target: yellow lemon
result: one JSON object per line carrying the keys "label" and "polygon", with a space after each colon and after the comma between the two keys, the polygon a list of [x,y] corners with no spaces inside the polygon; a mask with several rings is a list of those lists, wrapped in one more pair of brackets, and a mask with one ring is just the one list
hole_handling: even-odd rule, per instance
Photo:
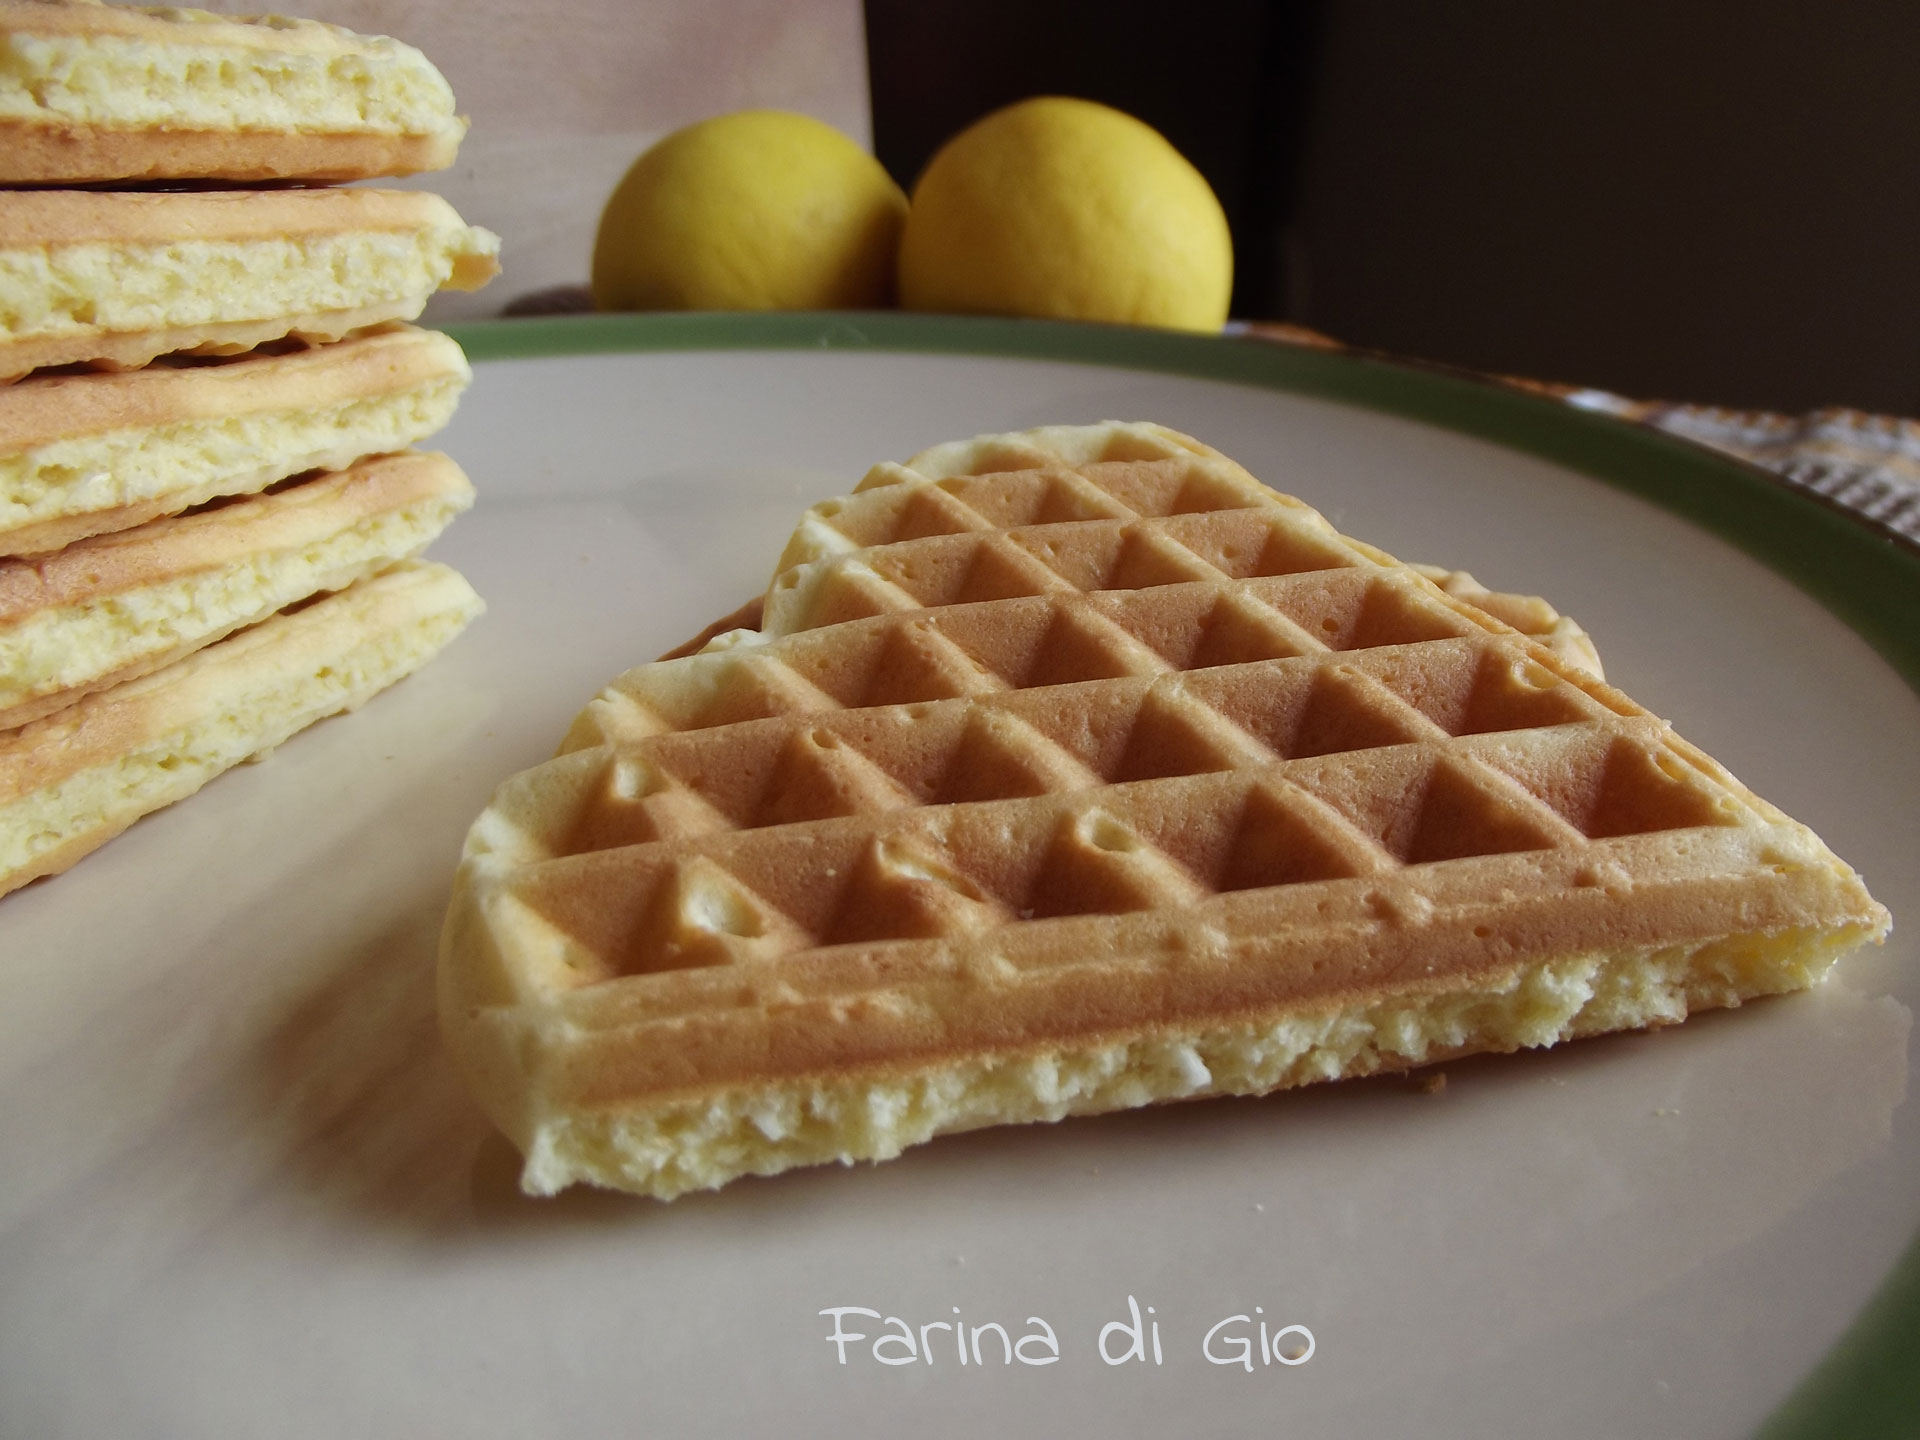
{"label": "yellow lemon", "polygon": [[1048,97],[1019,102],[980,120],[944,145],[916,183],[902,242],[899,273],[901,301],[911,309],[1044,316],[1216,331],[1227,317],[1232,280],[1231,236],[1222,207],[1201,174],[1152,127],[1109,107],[1078,99]]}
{"label": "yellow lemon", "polygon": [[891,303],[895,254],[906,205],[905,195],[874,158],[835,128],[804,115],[759,109],[724,115],[678,130],[637,159],[605,205],[596,238],[592,269],[593,298],[600,309],[796,309],[873,308]]}

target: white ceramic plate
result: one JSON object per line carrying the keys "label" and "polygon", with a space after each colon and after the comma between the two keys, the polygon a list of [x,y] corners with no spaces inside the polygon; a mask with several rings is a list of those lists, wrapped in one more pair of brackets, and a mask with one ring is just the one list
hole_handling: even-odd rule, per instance
{"label": "white ceramic plate", "polygon": [[[1890,1273],[1920,1221],[1920,1137],[1906,1099],[1920,880],[1920,703],[1863,639],[1773,570],[1642,498],[1505,445],[1296,390],[1338,393],[1360,361],[1239,361],[1252,342],[1166,340],[1164,352],[1042,329],[880,322],[853,332],[708,323],[476,333],[477,350],[631,344],[692,348],[486,361],[444,446],[467,466],[483,498],[435,549],[487,597],[491,612],[423,674],[140,825],[69,874],[0,901],[0,1432],[6,1436],[1252,1435],[1707,1437],[1750,1433],[1814,1367]],[[1394,1079],[945,1139],[883,1166],[805,1171],[667,1205],[581,1191],[542,1203],[518,1195],[516,1157],[466,1099],[435,1038],[431,976],[437,926],[463,831],[501,777],[542,759],[596,688],[754,594],[802,507],[851,486],[869,463],[977,432],[1116,417],[1154,419],[1198,435],[1384,548],[1548,597],[1596,635],[1611,678],[1831,842],[1902,922],[1887,948],[1850,959],[1820,991],[1647,1034],[1449,1066],[1442,1094]],[[1539,450],[1566,431],[1737,500],[1723,466],[1527,400],[1478,400],[1458,381],[1373,375],[1444,403]],[[1003,1364],[993,1331],[968,1366],[935,1328],[931,1363],[877,1364],[870,1318],[840,1364],[823,1310],[854,1305],[888,1316],[1057,1336],[1057,1365]],[[1213,1350],[1231,1360],[1261,1324],[1309,1328],[1316,1348],[1303,1365],[1209,1363],[1202,1336],[1231,1315]],[[1159,1359],[1102,1362],[1131,1297],[1160,1335]],[[1051,350],[1240,379],[1030,357]]]}

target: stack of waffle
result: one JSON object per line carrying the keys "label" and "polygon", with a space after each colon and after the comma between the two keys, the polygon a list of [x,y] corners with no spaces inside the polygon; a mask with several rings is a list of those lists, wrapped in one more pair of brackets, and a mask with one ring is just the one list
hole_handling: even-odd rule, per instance
{"label": "stack of waffle", "polygon": [[555,760],[506,781],[470,834],[442,944],[442,1028],[482,1102],[526,1154],[525,1187],[545,1194],[578,1179],[663,1196],[826,1159],[884,1158],[938,1133],[1213,1094],[1244,1094],[1646,1025],[1811,984],[1849,946],[1884,934],[1887,915],[1826,846],[1581,663],[1551,610],[1396,562],[1192,439],[1146,424],[985,436],[875,469],[856,492],[813,507],[781,558],[756,623],[620,677],[581,714]]}
{"label": "stack of waffle", "polygon": [[448,165],[463,130],[445,80],[415,49],[310,22],[108,7],[95,0],[0,0],[0,292],[0,893],[64,868],[135,821],[325,716],[352,708],[424,663],[481,608],[459,574],[413,558],[472,500],[468,480],[448,457],[408,449],[447,423],[470,374],[454,341],[407,325],[439,287],[475,288],[494,274],[497,241],[432,194],[330,185]]}

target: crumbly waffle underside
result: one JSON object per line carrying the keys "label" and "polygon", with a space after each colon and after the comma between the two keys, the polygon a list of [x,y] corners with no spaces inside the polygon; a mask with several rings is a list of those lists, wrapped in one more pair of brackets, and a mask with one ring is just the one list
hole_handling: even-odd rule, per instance
{"label": "crumbly waffle underside", "polygon": [[1822,845],[1631,701],[1191,442],[1134,426],[1040,445],[1023,436],[876,469],[859,492],[810,511],[775,576],[764,631],[627,673],[583,713],[557,759],[508,781],[474,830],[449,936],[462,957],[455,1004],[567,1037],[540,1060],[544,1104],[613,1110],[810,1077],[908,1074],[986,1053],[1014,1054],[1208,1023],[1346,1007],[1373,996],[1443,996],[1552,958],[1706,945],[1722,937],[1869,923],[1872,903]]}

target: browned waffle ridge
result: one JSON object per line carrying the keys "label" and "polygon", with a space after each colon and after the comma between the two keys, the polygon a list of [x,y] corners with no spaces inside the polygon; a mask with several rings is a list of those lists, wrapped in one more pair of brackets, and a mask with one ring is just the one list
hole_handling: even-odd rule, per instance
{"label": "browned waffle ridge", "polygon": [[1633,701],[1191,440],[1155,426],[1115,424],[986,437],[874,470],[858,491],[808,512],[774,575],[761,631],[724,634],[700,653],[631,670],[585,710],[556,759],[506,782],[470,834],[442,946],[444,1032],[484,1104],[528,1156],[524,1184],[538,1193],[581,1179],[662,1195],[828,1159],[884,1158],[940,1132],[1209,1094],[1246,1093],[1684,1018],[1689,1011],[1810,984],[1845,947],[1883,934],[1888,920],[1843,861]]}

